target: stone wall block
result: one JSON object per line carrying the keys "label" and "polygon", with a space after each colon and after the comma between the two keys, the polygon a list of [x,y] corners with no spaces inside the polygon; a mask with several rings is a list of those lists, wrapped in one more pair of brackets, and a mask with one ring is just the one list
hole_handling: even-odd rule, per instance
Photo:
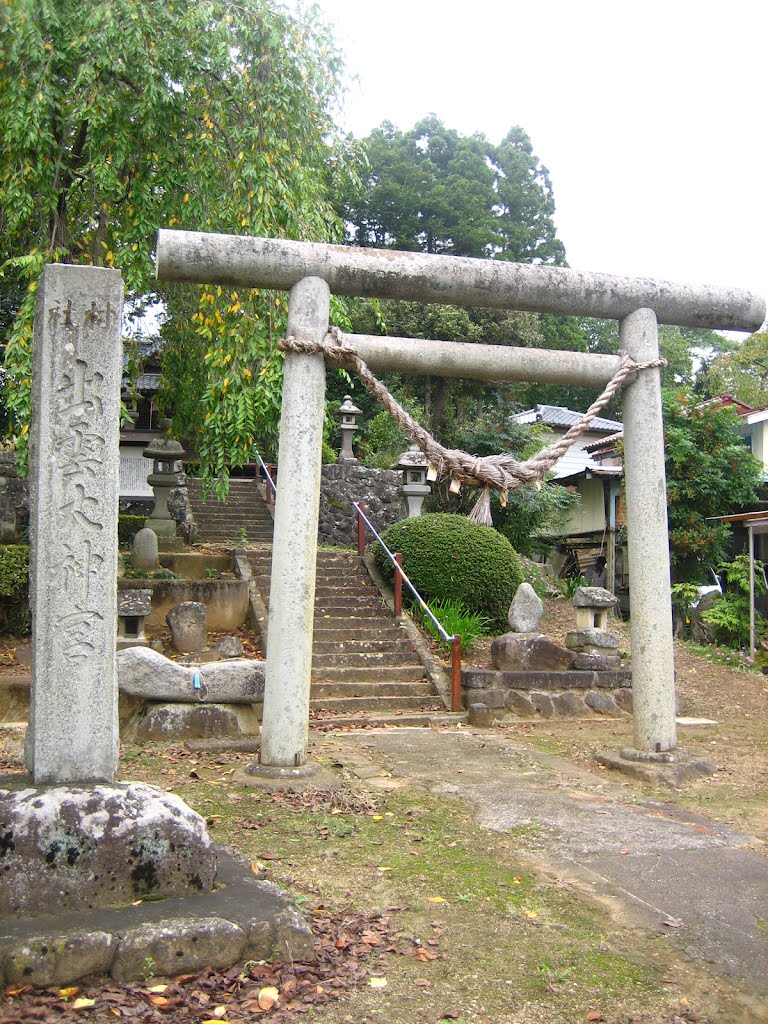
{"label": "stone wall block", "polygon": [[609,717],[624,717],[624,714],[619,706],[613,696],[601,691],[589,691],[585,697],[585,701],[588,707],[597,713]]}
{"label": "stone wall block", "polygon": [[195,920],[169,919],[159,924],[148,924],[131,932],[120,941],[110,972],[113,978],[120,982],[136,980],[144,976],[146,962],[151,959],[153,972],[158,976],[167,977],[194,972],[208,965],[215,968],[228,967],[242,958],[247,945],[247,937],[244,930],[232,922],[216,917]]}
{"label": "stone wall block", "polygon": [[46,935],[32,938],[0,959],[0,979],[6,984],[19,982],[39,987],[60,986],[93,974],[105,974],[109,971],[118,939],[103,930],[62,934],[58,936]]}
{"label": "stone wall block", "polygon": [[530,700],[538,713],[543,717],[547,719],[553,717],[554,709],[552,698],[548,693],[530,692]]}

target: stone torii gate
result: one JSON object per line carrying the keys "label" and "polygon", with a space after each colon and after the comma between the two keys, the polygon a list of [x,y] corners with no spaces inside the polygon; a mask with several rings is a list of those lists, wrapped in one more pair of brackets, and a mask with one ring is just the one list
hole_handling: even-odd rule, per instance
{"label": "stone torii gate", "polygon": [[[330,293],[618,319],[621,348],[638,363],[658,359],[658,324],[751,331],[760,328],[766,313],[765,301],[743,290],[679,285],[648,279],[632,279],[535,265],[216,234],[160,230],[157,251],[158,280],[290,290],[288,333],[299,341],[322,343],[328,329]],[[280,474],[275,513],[269,631],[260,765],[253,771],[276,775],[308,774],[313,766],[306,764],[325,376],[323,354],[286,353],[279,446]],[[675,695],[671,613],[668,598],[670,582],[660,371],[648,368],[623,390],[624,448],[629,554],[635,749],[639,760],[670,760],[676,750]],[[344,334],[342,342],[353,347],[372,370],[502,381],[527,381],[603,387],[619,369],[620,356]]]}

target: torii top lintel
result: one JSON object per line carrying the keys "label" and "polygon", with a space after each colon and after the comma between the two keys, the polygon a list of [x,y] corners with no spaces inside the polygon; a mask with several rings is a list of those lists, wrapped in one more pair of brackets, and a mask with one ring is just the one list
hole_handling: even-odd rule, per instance
{"label": "torii top lintel", "polygon": [[760,329],[766,314],[766,300],[745,290],[714,286],[678,284],[647,278],[629,278],[556,267],[388,250],[369,249],[277,239],[160,229],[157,250],[157,276],[159,280],[288,290],[305,276],[325,279],[334,294],[385,298],[616,319],[620,319],[641,308],[653,309],[660,323],[689,327],[751,331]]}

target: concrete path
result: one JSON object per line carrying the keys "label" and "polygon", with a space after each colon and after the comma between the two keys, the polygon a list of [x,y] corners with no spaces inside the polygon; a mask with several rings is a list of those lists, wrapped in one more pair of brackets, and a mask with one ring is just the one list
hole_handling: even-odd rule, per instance
{"label": "concrete path", "polygon": [[[690,958],[708,963],[713,971],[754,995],[768,993],[768,853],[759,840],[667,803],[633,802],[634,793],[614,774],[583,771],[560,758],[538,754],[512,740],[470,729],[443,731],[401,729],[329,736],[335,757],[367,783],[384,789],[411,784],[424,786],[434,793],[462,799],[474,805],[481,827],[501,832],[533,825],[523,840],[526,856],[609,904],[612,913],[627,924],[661,931]],[[377,773],[384,766],[392,778],[383,778]]]}

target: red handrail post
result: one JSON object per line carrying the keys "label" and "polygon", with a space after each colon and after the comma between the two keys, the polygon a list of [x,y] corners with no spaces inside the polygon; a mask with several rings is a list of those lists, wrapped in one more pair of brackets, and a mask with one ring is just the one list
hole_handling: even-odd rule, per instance
{"label": "red handrail post", "polygon": [[365,550],[365,523],[360,512],[364,512],[365,506],[363,502],[358,502],[356,503],[358,510],[357,522],[358,532],[358,556],[363,557]]}
{"label": "red handrail post", "polygon": [[451,710],[459,713],[462,709],[461,682],[461,636],[457,634],[453,636],[451,646],[452,646],[451,669]]}
{"label": "red handrail post", "polygon": [[394,613],[397,618],[400,618],[402,614],[402,553],[395,553],[394,557],[396,565],[394,579]]}

